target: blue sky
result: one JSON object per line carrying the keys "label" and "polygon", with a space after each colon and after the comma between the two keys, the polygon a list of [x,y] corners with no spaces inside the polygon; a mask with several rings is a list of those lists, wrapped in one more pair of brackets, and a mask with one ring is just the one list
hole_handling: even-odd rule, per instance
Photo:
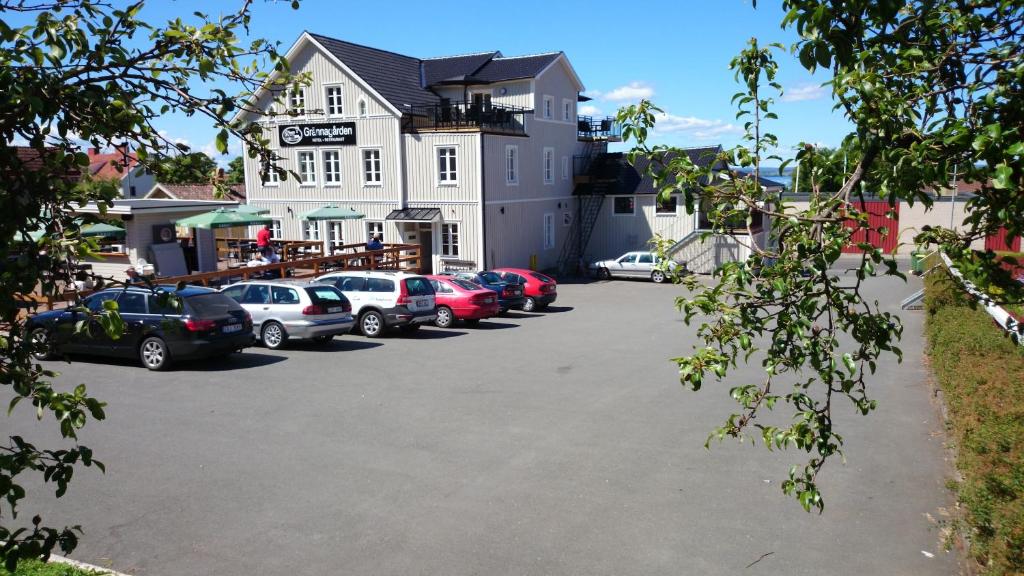
{"label": "blue sky", "polygon": [[[251,34],[280,42],[286,50],[304,30],[418,57],[429,57],[500,49],[507,56],[564,50],[595,101],[581,111],[613,115],[618,107],[647,96],[667,112],[651,140],[678,146],[737,143],[742,133],[742,122],[737,122],[729,99],[739,89],[727,64],[752,36],[763,43],[780,42],[788,46],[796,40],[795,32],[779,28],[783,14],[778,0],[761,0],[755,10],[749,0],[681,0],[657,2],[582,2],[563,0],[524,0],[514,3],[364,2],[304,0],[298,12],[290,9],[288,1],[255,2]],[[828,76],[808,74],[788,52],[779,52],[780,82],[788,93],[775,107],[780,119],[769,127],[779,136],[783,151],[802,141],[836,145],[850,128],[840,114],[833,111],[828,91],[819,87]],[[194,148],[212,153],[214,130],[201,118],[170,117],[157,125],[170,136],[187,142]],[[189,15],[196,10],[228,9],[237,5],[235,1],[160,0],[147,5],[144,15],[151,21]],[[223,163],[238,152],[234,145],[229,156],[217,158]]]}

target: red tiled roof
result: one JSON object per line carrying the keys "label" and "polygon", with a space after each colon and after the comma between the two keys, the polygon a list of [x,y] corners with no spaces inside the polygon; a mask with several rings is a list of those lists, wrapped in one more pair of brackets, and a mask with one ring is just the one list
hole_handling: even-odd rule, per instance
{"label": "red tiled roof", "polygon": [[[25,170],[32,171],[37,171],[44,167],[44,156],[57,152],[57,148],[49,147],[45,148],[42,153],[38,150],[34,148],[25,146],[17,146],[15,149],[17,157]],[[77,169],[72,169],[66,173],[65,178],[71,181],[76,181],[80,179],[82,173]]]}
{"label": "red tiled roof", "polygon": [[126,156],[122,153],[116,151],[112,153],[91,153],[89,159],[89,173],[93,178],[102,179],[121,179],[125,174],[125,163],[129,167],[134,167],[138,162],[134,153],[130,153]]}
{"label": "red tiled roof", "polygon": [[228,191],[224,198],[216,198],[213,184],[166,184],[160,183],[157,186],[169,195],[176,199],[185,200],[221,200],[236,201],[242,203],[246,203],[246,191],[244,184],[227,185]]}

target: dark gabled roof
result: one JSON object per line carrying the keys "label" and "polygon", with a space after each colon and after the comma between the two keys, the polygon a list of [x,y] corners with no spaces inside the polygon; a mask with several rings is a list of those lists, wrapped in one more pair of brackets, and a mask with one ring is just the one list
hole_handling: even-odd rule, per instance
{"label": "dark gabled roof", "polygon": [[561,55],[561,52],[537,55],[505,58],[498,51],[456,56],[422,59],[351,43],[310,32],[311,37],[347,66],[400,112],[406,112],[409,106],[437,104],[440,98],[429,87],[447,84],[483,84],[534,77]]}
{"label": "dark gabled roof", "polygon": [[407,105],[413,106],[438,103],[438,97],[421,85],[421,63],[419,59],[383,50],[368,47],[310,33],[312,37],[400,111],[404,111]]}
{"label": "dark gabled roof", "polygon": [[[620,153],[600,155],[592,164],[589,170],[591,182],[578,185],[574,193],[581,195],[592,194],[628,195],[637,194],[657,194],[659,190],[655,187],[653,175],[647,172],[653,161],[659,164],[654,167],[655,171],[675,158],[675,152],[670,152],[656,159],[646,156],[637,157],[635,164],[630,165],[626,156]],[[722,150],[721,145],[711,147],[690,148],[682,150],[695,165],[704,168],[716,161],[715,170],[728,169],[728,164],[716,159]]]}
{"label": "dark gabled roof", "polygon": [[472,74],[485,82],[496,82],[534,77],[561,55],[561,52],[540,55],[503,58],[494,58]]}
{"label": "dark gabled roof", "polygon": [[427,59],[422,61],[423,66],[424,86],[430,86],[460,78],[471,80],[474,73],[493,58],[500,56],[500,52],[495,51],[477,54]]}

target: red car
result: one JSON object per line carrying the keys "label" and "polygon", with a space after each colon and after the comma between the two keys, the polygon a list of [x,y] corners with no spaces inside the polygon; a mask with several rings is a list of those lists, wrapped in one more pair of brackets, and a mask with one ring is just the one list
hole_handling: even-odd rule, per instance
{"label": "red car", "polygon": [[557,300],[557,282],[552,278],[542,273],[527,269],[509,268],[499,268],[494,270],[505,282],[521,284],[524,288],[524,299],[521,309],[527,312],[542,310]]}
{"label": "red car", "polygon": [[494,291],[479,286],[467,280],[451,276],[428,275],[426,277],[434,288],[436,305],[436,314],[435,325],[442,328],[450,327],[457,320],[464,320],[468,324],[476,324],[482,319],[490,318],[498,315],[500,310],[497,296]]}

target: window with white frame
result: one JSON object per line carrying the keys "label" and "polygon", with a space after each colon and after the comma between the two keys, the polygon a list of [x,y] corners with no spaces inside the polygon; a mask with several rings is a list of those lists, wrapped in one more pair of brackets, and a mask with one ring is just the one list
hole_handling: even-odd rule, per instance
{"label": "window with white frame", "polygon": [[381,158],[381,151],[378,149],[363,149],[362,154],[364,184],[371,185],[379,185],[382,181]]}
{"label": "window with white frame", "polygon": [[270,231],[272,239],[278,240],[282,238],[282,221],[279,219],[273,219],[271,222],[271,226]]}
{"label": "window with white frame", "polygon": [[375,236],[379,234],[383,239],[383,222],[377,221],[366,221],[366,231],[367,233],[366,238],[367,242]]}
{"label": "window with white frame", "polygon": [[656,215],[672,216],[676,215],[677,211],[678,199],[678,195],[670,195],[667,199],[662,199],[660,193],[656,201]]}
{"label": "window with white frame", "polygon": [[326,111],[328,116],[343,116],[343,90],[341,85],[330,85],[325,88],[325,93]]}
{"label": "window with white frame", "polygon": [[306,102],[306,98],[305,87],[298,87],[298,88],[291,90],[289,94],[289,100],[288,102],[290,111],[296,114],[305,114]]}
{"label": "window with white frame", "polygon": [[337,186],[341,184],[341,168],[340,151],[336,150],[327,150],[322,152],[323,161],[324,185]]}
{"label": "window with white frame", "polygon": [[554,96],[545,95],[543,98],[543,103],[542,114],[543,118],[548,119],[553,119]]}
{"label": "window with white frame", "polygon": [[330,246],[332,250],[339,249],[344,245],[343,234],[343,222],[339,221],[333,221],[328,223],[329,237]]}
{"label": "window with white frame", "polygon": [[312,185],[316,184],[316,162],[315,153],[311,151],[300,151],[297,156],[298,162],[298,169],[300,185]]}
{"label": "window with white frame", "polygon": [[444,223],[441,230],[442,242],[442,256],[451,257],[458,257],[460,254],[459,246],[460,238],[460,229],[458,223]]}
{"label": "window with white frame", "polygon": [[543,216],[543,247],[545,250],[554,248],[555,242],[555,234],[554,213],[545,213]]}
{"label": "window with white frame", "polygon": [[506,163],[506,183],[510,185],[518,185],[518,147],[515,145],[506,145],[505,153]]}
{"label": "window with white frame", "polygon": [[562,180],[569,180],[569,160],[568,156],[562,156],[561,160],[561,164]]}
{"label": "window with white frame", "polygon": [[631,216],[635,214],[635,198],[632,196],[618,196],[613,198],[613,215],[629,215]]}
{"label": "window with white frame", "polygon": [[572,101],[569,99],[563,99],[563,121],[567,122],[571,122],[572,114]]}
{"label": "window with white frame", "polygon": [[543,148],[542,165],[542,170],[543,180],[545,184],[552,184],[554,181],[554,148],[548,147]]}
{"label": "window with white frame", "polygon": [[367,104],[364,99],[360,99],[358,103],[358,115],[361,117],[367,117]]}
{"label": "window with white frame", "polygon": [[320,241],[320,232],[319,221],[307,221],[303,223],[303,239],[309,241]]}
{"label": "window with white frame", "polygon": [[438,183],[443,185],[446,184],[453,184],[457,183],[457,148],[453,146],[443,146],[435,148],[437,152],[438,170]]}
{"label": "window with white frame", "polygon": [[277,171],[277,165],[269,165],[263,182],[264,186],[278,186],[280,182],[280,177]]}

